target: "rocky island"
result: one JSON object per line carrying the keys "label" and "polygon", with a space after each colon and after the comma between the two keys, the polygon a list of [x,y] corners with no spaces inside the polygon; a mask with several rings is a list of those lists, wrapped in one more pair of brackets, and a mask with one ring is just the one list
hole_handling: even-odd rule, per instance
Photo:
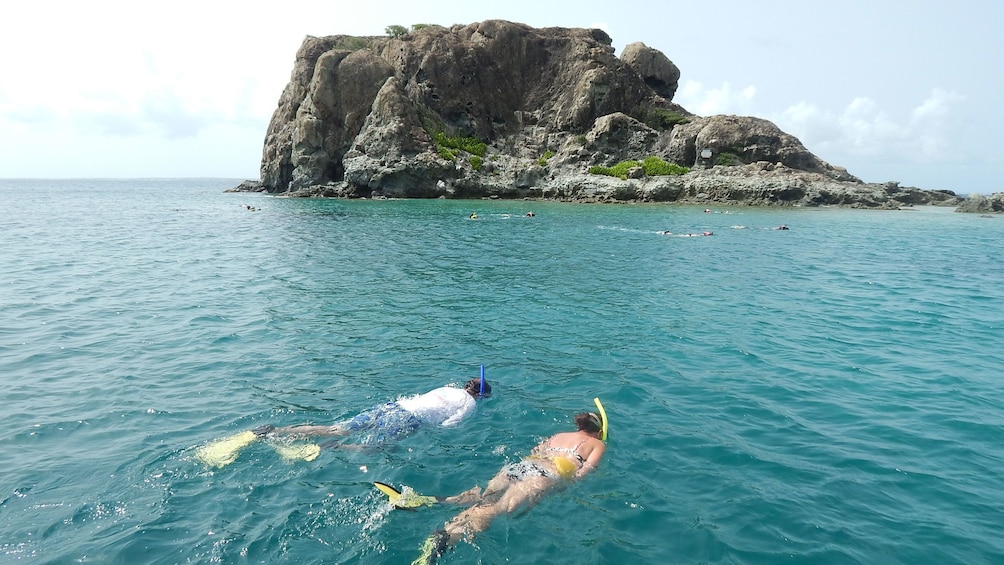
{"label": "rocky island", "polygon": [[335,36],[306,38],[297,53],[290,80],[271,119],[265,139],[259,181],[248,181],[233,190],[261,191],[292,196],[436,198],[529,198],[600,202],[635,201],[888,208],[929,204],[955,206],[963,201],[952,192],[902,187],[897,182],[865,183],[842,168],[828,164],[809,152],[800,141],[764,119],[734,115],[696,116],[673,101],[681,71],[664,53],[640,43],[629,43],[617,58],[610,37],[600,29],[536,28],[500,19],[466,25],[418,26],[382,37]]}

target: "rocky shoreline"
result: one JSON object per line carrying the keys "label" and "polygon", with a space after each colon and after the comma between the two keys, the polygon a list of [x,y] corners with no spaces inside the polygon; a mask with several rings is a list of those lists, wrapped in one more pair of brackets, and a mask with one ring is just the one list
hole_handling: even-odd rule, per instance
{"label": "rocky shoreline", "polygon": [[[231,191],[268,193],[295,197],[378,198],[474,198],[539,199],[582,202],[662,202],[770,206],[839,206],[888,209],[918,205],[961,206],[965,201],[952,192],[900,186],[898,182],[865,183],[842,168],[830,165],[809,152],[798,140],[762,118],[729,115],[697,116],[672,101],[681,72],[663,53],[639,43],[629,44],[617,58],[610,37],[599,29],[535,28],[498,19],[467,25],[424,26],[394,37],[331,36],[306,38],[296,56],[293,71],[268,128],[264,144],[260,181],[246,181]],[[1000,199],[990,198],[973,208],[1000,210]]]}
{"label": "rocky shoreline", "polygon": [[[851,183],[768,163],[756,163],[739,167],[716,167],[676,176],[645,177],[625,180],[607,176],[571,173],[544,177],[520,186],[514,177],[510,182],[497,179],[495,183],[457,186],[439,182],[418,194],[382,193],[376,190],[362,196],[348,181],[314,185],[278,194],[290,198],[401,198],[523,199],[594,203],[658,202],[684,204],[746,206],[836,206],[852,208],[893,209],[923,205],[954,207],[961,212],[988,213],[1004,211],[1004,192],[992,196],[974,195],[964,199],[949,191],[935,191],[901,186],[897,183]],[[269,192],[260,181],[247,180],[227,192]]]}

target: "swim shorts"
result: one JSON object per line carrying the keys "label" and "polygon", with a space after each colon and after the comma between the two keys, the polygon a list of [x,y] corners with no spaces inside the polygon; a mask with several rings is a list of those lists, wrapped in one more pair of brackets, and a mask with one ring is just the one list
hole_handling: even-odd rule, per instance
{"label": "swim shorts", "polygon": [[511,464],[506,467],[505,476],[511,481],[520,481],[530,477],[546,477],[556,481],[560,477],[552,470],[532,461],[527,460],[523,460],[516,463]]}
{"label": "swim shorts", "polygon": [[398,439],[411,433],[421,425],[421,421],[395,402],[390,402],[365,411],[354,417],[345,424],[346,428],[355,432],[366,430],[372,432],[362,439],[364,443],[380,443],[390,440]]}

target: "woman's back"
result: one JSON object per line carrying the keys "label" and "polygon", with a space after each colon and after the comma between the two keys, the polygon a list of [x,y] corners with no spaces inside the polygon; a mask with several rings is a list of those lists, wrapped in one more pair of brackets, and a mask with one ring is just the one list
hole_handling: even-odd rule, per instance
{"label": "woman's back", "polygon": [[553,435],[539,445],[535,451],[548,455],[560,454],[565,456],[574,462],[580,468],[584,462],[588,460],[595,449],[603,446],[602,442],[584,433],[576,432],[566,432]]}

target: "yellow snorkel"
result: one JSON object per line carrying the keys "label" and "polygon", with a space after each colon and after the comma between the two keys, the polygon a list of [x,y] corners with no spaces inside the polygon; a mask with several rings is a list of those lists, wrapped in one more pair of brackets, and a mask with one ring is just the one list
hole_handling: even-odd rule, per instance
{"label": "yellow snorkel", "polygon": [[607,442],[608,432],[608,420],[604,409],[598,397],[594,398],[594,402],[597,408],[601,418],[601,425],[602,429],[600,438],[603,442]]}

